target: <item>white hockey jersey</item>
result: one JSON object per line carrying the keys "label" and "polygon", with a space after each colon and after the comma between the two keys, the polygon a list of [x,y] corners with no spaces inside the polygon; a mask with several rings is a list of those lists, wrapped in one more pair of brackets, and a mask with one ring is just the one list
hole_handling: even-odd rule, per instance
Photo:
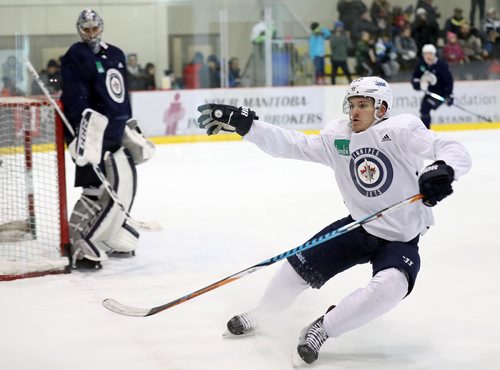
{"label": "white hockey jersey", "polygon": [[[455,180],[470,170],[471,159],[465,147],[457,142],[445,139],[425,127],[418,117],[408,114],[401,114],[389,118],[360,133],[353,133],[348,120],[332,121],[319,135],[307,135],[297,131],[283,129],[262,121],[254,121],[251,130],[244,136],[244,140],[252,142],[268,154],[276,157],[291,158],[320,163],[331,167],[335,172],[336,181],[348,210],[355,221],[404,199],[419,193],[418,177],[426,161],[443,160],[455,170]],[[416,202],[362,226],[371,234],[390,241],[408,241],[425,232],[434,222],[431,209],[420,202]]]}

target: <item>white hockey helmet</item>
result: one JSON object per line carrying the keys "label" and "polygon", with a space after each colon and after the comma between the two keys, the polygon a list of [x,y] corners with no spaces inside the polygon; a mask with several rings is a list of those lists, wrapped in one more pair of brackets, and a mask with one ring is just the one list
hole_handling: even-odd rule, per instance
{"label": "white hockey helmet", "polygon": [[76,24],[77,31],[79,35],[83,42],[87,43],[93,52],[96,53],[99,51],[100,47],[101,37],[103,30],[103,21],[101,17],[94,10],[90,9],[84,9],[79,15]]}
{"label": "white hockey helmet", "polygon": [[422,53],[431,53],[435,55],[436,55],[437,51],[436,47],[434,45],[430,44],[427,44],[422,47]]}
{"label": "white hockey helmet", "polygon": [[[379,77],[362,77],[352,81],[347,90],[344,100],[343,110],[345,114],[349,114],[349,99],[356,96],[369,97],[374,99],[374,105],[375,109],[374,116],[375,120],[378,121],[384,118],[388,118],[393,104],[393,93],[388,83],[383,79]],[[376,115],[383,102],[387,104],[387,109],[383,117],[377,117]]]}

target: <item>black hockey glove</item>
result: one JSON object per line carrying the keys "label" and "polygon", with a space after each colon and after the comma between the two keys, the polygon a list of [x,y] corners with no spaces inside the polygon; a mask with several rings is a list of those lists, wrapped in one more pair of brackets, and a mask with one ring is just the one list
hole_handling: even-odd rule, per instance
{"label": "black hockey glove", "polygon": [[452,95],[448,96],[445,100],[446,104],[449,106],[453,105],[454,101],[454,97],[455,96]]}
{"label": "black hockey glove", "polygon": [[453,190],[451,185],[454,180],[454,169],[441,160],[438,160],[424,169],[420,175],[418,180],[419,184],[420,192],[424,197],[422,202],[427,206],[432,207],[449,195],[452,194]]}
{"label": "black hockey glove", "polygon": [[221,130],[231,132],[235,132],[242,136],[248,133],[252,124],[254,119],[258,119],[255,112],[246,107],[237,107],[228,105],[216,104],[206,104],[198,107],[198,111],[202,114],[198,119],[199,128],[206,130],[208,135],[215,135]]}
{"label": "black hockey glove", "polygon": [[414,90],[419,91],[421,90],[420,81],[420,79],[413,79],[412,81],[412,85],[414,89]]}

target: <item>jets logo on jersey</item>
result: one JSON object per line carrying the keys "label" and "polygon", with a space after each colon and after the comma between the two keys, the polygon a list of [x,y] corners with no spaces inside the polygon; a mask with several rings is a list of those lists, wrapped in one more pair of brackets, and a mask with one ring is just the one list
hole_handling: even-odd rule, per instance
{"label": "jets logo on jersey", "polygon": [[361,194],[367,197],[376,197],[382,194],[388,189],[392,182],[393,178],[393,167],[387,156],[377,149],[371,148],[361,148],[351,153],[350,170],[351,177],[356,188]]}
{"label": "jets logo on jersey", "polygon": [[112,68],[107,71],[106,78],[106,87],[109,95],[115,102],[119,103],[123,103],[125,99],[125,87],[123,77],[121,73],[117,69]]}

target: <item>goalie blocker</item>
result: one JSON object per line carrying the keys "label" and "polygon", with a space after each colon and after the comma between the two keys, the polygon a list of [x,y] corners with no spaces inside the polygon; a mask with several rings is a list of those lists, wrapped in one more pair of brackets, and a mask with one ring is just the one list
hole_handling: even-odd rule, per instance
{"label": "goalie blocker", "polygon": [[82,116],[78,131],[75,137],[68,147],[70,153],[75,162],[79,166],[84,166],[90,164],[98,165],[101,161],[103,142],[104,133],[108,124],[108,119],[107,117],[92,109],[87,108],[82,112]]}

